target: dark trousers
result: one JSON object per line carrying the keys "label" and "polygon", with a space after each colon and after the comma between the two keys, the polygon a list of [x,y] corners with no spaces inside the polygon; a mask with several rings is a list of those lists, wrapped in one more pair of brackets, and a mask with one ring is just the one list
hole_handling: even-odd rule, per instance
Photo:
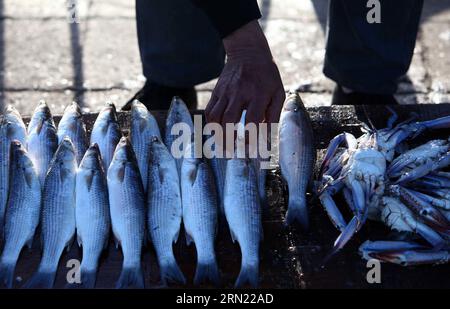
{"label": "dark trousers", "polygon": [[[395,92],[398,79],[406,74],[411,62],[422,8],[424,0],[381,0],[381,24],[369,24],[366,19],[368,11],[366,0],[330,0],[329,15],[324,73],[339,84],[357,91],[369,93],[388,94]],[[203,12],[194,6],[187,0],[136,0],[138,37],[144,75],[150,80],[167,86],[180,87],[189,87],[216,77],[220,74],[224,64],[224,51],[220,38]]]}

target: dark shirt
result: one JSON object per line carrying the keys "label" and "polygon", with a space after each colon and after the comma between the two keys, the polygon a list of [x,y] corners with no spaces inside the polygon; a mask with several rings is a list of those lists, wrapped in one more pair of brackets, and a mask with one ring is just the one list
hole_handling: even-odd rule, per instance
{"label": "dark shirt", "polygon": [[253,20],[261,18],[261,14],[256,0],[191,0],[207,14],[212,23],[219,33],[222,38],[227,36],[244,25]]}

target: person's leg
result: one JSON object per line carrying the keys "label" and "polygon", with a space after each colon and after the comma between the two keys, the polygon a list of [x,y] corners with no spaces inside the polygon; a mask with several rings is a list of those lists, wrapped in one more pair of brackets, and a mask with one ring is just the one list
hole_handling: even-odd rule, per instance
{"label": "person's leg", "polygon": [[[144,75],[147,79],[147,87],[144,87],[145,95],[139,98],[143,101],[153,101],[146,104],[154,109],[167,107],[171,104],[157,101],[167,101],[164,97],[174,94],[181,95],[186,92],[192,93],[194,85],[205,82],[219,76],[224,64],[225,55],[221,39],[204,13],[187,0],[136,0],[136,15],[139,47]],[[159,96],[164,100],[158,100]]]}
{"label": "person's leg", "polygon": [[370,24],[367,20],[367,13],[371,10],[367,6],[367,0],[330,0],[330,5],[324,73],[328,77],[334,80],[339,85],[359,93],[382,95],[391,95],[396,92],[398,79],[406,74],[411,62],[415,45],[420,17],[423,4],[423,0],[380,0],[381,6],[381,23]]}

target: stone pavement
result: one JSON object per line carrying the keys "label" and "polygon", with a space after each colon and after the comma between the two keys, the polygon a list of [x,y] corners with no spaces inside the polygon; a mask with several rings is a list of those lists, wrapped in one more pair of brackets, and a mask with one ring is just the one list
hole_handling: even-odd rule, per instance
{"label": "stone pavement", "polygon": [[[30,114],[39,99],[46,99],[55,113],[61,113],[64,106],[74,99],[82,105],[85,111],[98,111],[106,100],[114,100],[120,107],[143,83],[136,36],[134,0],[78,0],[77,8],[80,24],[68,23],[67,0],[0,0],[0,104],[13,103],[23,114]],[[264,17],[261,21],[281,72],[286,89],[299,89],[307,105],[329,105],[333,83],[321,74],[324,51],[324,32],[328,0],[259,0]],[[426,0],[419,37],[412,66],[408,76],[400,85],[398,96],[403,103],[433,103],[450,102],[450,0]],[[205,107],[214,86],[214,81],[198,86],[201,107]]]}

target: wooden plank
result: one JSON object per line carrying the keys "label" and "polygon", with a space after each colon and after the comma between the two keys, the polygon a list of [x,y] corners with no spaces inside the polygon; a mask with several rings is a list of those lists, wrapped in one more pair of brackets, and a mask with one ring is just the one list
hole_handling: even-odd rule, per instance
{"label": "wooden plank", "polygon": [[[294,228],[284,228],[282,221],[287,205],[287,192],[277,168],[269,173],[267,184],[269,207],[265,212],[263,220],[264,230],[264,239],[261,250],[261,287],[290,288],[349,288],[369,287],[365,277],[368,269],[357,253],[357,248],[365,239],[387,239],[389,230],[380,224],[369,222],[342,253],[325,268],[319,266],[338,234],[329,221],[317,201],[310,199],[311,215],[311,230],[307,233],[303,233]],[[367,122],[367,114],[377,129],[385,125],[389,113],[384,106],[372,106],[360,107],[340,106],[338,107],[317,107],[308,109],[312,119],[319,156],[331,138],[343,131],[360,134],[360,121]],[[402,268],[392,265],[382,265],[382,284],[376,287],[450,287],[449,275],[450,271],[449,265]],[[237,245],[232,244],[226,228],[221,228],[216,247],[224,287],[232,287],[240,268],[240,253]],[[120,273],[122,260],[120,250],[116,251],[112,243],[107,251],[103,256],[100,265],[97,288],[112,288]],[[393,107],[399,113],[399,119],[406,119],[413,112],[417,113],[419,121],[450,115],[450,103],[439,105],[412,105]],[[32,251],[24,250],[18,265],[16,274],[23,281],[27,280],[37,268],[40,259],[39,242],[35,241]],[[175,253],[183,271],[191,283],[195,270],[195,249],[186,247],[183,236],[175,246]],[[159,272],[153,248],[149,245],[143,252],[143,268],[145,273],[146,287],[151,288],[160,287]],[[62,288],[66,285],[67,261],[74,258],[81,259],[81,250],[74,245],[70,251],[62,256],[55,287]],[[119,119],[125,135],[129,126],[129,113],[119,113]],[[87,114],[84,119],[90,132],[97,114]],[[165,112],[156,111],[154,114],[162,129],[164,126]],[[437,134],[449,136],[448,131]],[[429,138],[437,133],[428,133]],[[58,123],[60,117],[54,117]],[[22,282],[17,282],[18,288]],[[195,114],[202,114],[198,110]]]}

